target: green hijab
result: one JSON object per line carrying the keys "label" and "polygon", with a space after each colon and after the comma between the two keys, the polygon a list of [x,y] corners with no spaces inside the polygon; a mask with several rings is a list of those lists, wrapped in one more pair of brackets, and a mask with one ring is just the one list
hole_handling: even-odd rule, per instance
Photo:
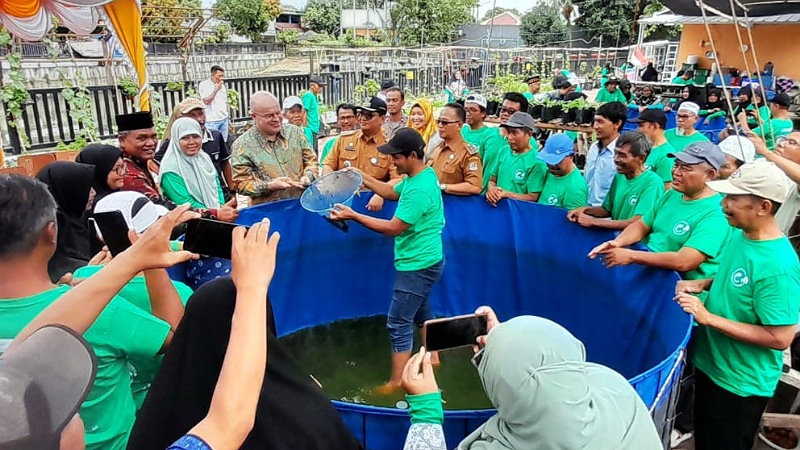
{"label": "green hijab", "polygon": [[207,153],[201,149],[193,156],[186,155],[180,148],[180,140],[184,137],[192,135],[204,136],[199,123],[191,118],[183,117],[174,121],[171,131],[171,137],[168,148],[161,162],[160,171],[162,175],[169,172],[177,174],[183,181],[189,194],[201,203],[205,208],[216,209],[220,207],[218,177],[216,169]]}
{"label": "green hijab", "polygon": [[606,367],[585,362],[585,350],[583,344],[558,324],[543,318],[522,315],[492,328],[478,369],[485,391],[499,412],[458,444],[458,450],[520,450],[525,449],[550,450],[661,450],[662,446],[654,424],[644,404],[635,391],[621,375]]}

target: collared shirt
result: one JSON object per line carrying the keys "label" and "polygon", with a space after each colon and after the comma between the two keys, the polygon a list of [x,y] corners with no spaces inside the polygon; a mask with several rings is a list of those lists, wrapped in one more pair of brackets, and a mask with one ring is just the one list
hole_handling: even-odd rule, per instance
{"label": "collared shirt", "polygon": [[161,205],[171,210],[177,206],[174,203],[162,196],[156,183],[152,175],[148,169],[146,162],[125,154],[123,158],[126,168],[125,174],[123,178],[124,182],[123,190],[139,192],[144,195],[154,203]]}
{"label": "collared shirt", "polygon": [[593,143],[588,152],[586,160],[585,171],[585,176],[588,187],[588,202],[590,206],[601,206],[611,186],[611,184],[616,174],[616,166],[614,162],[614,153],[616,146],[617,139],[616,138],[601,150],[599,147],[599,141]]}
{"label": "collared shirt", "polygon": [[406,116],[403,114],[399,122],[394,122],[390,120],[390,116],[387,115],[384,119],[383,128],[383,132],[387,141],[392,139],[397,130],[401,128],[406,126],[408,120]]}
{"label": "collared shirt", "polygon": [[476,147],[461,139],[453,145],[449,145],[443,141],[434,149],[427,162],[428,167],[432,167],[438,178],[440,183],[447,184],[454,184],[466,182],[480,189],[483,189],[483,165],[481,157]]}
{"label": "collared shirt", "polygon": [[[229,111],[227,89],[224,84],[216,93],[211,103],[206,105],[205,113],[207,122],[218,122],[227,119],[229,115]],[[216,87],[214,83],[210,78],[199,83],[198,88],[198,93],[201,99],[205,99],[211,95]]]}
{"label": "collared shirt", "polygon": [[300,188],[291,188],[273,191],[268,188],[268,183],[275,178],[288,177],[297,182],[303,175],[314,181],[316,171],[317,159],[301,128],[291,124],[284,124],[275,141],[271,141],[254,126],[234,141],[232,160],[233,183],[236,191],[251,198],[251,204],[256,204],[291,198],[298,198],[304,191]]}
{"label": "collared shirt", "polygon": [[380,181],[386,181],[400,177],[393,162],[391,156],[383,154],[378,151],[378,146],[387,143],[383,133],[379,132],[369,138],[364,135],[362,130],[350,135],[340,135],[327,155],[323,166],[333,171],[354,167]]}

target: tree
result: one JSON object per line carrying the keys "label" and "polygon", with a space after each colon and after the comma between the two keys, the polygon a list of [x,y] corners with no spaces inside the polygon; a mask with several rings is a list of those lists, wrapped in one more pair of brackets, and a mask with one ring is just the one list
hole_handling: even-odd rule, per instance
{"label": "tree", "polygon": [[637,38],[632,30],[632,26],[638,2],[627,0],[573,0],[574,4],[578,6],[582,15],[575,23],[588,36],[602,36],[604,46],[619,46],[628,45]]}
{"label": "tree", "polygon": [[338,35],[340,30],[341,11],[337,0],[310,0],[306,6],[303,18],[303,22],[306,27],[318,33],[325,33],[329,35]]}
{"label": "tree", "polygon": [[559,42],[564,42],[567,38],[567,29],[560,17],[560,8],[554,3],[543,2],[537,4],[521,18],[522,21],[520,34],[528,46],[544,45]]}
{"label": "tree", "polygon": [[[654,40],[672,40],[680,35],[682,27],[681,25],[670,26],[664,25],[651,25],[646,27],[645,32],[645,37]],[[658,0],[651,0],[643,9],[642,16],[648,16],[660,11],[666,7]]]}
{"label": "tree", "polygon": [[178,42],[184,35],[194,20],[202,16],[200,0],[142,0],[142,19],[143,35],[149,40],[160,42]]}
{"label": "tree", "polygon": [[238,34],[249,37],[254,42],[259,42],[261,39],[261,34],[267,30],[271,21],[280,14],[280,6],[274,7],[278,0],[218,0],[215,6],[219,18],[228,22],[233,30]]}
{"label": "tree", "polygon": [[413,45],[448,42],[451,38],[454,31],[462,25],[473,23],[474,19],[470,13],[475,4],[475,0],[398,0],[396,6],[390,10],[391,27],[395,35],[395,39],[404,45]]}
{"label": "tree", "polygon": [[279,32],[277,36],[277,41],[286,45],[296,44],[299,38],[300,34],[297,30],[293,29],[290,29]]}
{"label": "tree", "polygon": [[505,12],[509,12],[514,14],[518,16],[522,16],[518,9],[512,8],[497,7],[491,9],[486,12],[482,20],[487,20],[501,14]]}

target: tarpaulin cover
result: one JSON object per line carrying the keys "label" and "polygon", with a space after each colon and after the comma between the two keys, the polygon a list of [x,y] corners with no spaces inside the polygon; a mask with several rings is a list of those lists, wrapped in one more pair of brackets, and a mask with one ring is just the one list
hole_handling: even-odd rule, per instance
{"label": "tarpaulin cover", "polygon": [[[738,0],[738,3],[748,8],[747,15],[753,17],[800,13],[800,3],[793,2],[782,0]],[[700,16],[703,14],[696,4],[694,0],[662,0],[661,3],[675,14],[689,16]],[[731,8],[729,0],[704,0],[703,4],[724,14],[731,15]],[[735,8],[735,13],[737,17],[743,17],[744,10],[734,2]],[[713,16],[714,13],[707,11],[707,16]]]}
{"label": "tarpaulin cover", "polygon": [[[673,385],[682,367],[677,360],[686,343],[691,324],[690,318],[672,301],[677,273],[632,265],[607,270],[599,261],[585,257],[592,247],[614,237],[612,232],[587,229],[566,221],[566,210],[525,202],[503,201],[495,208],[488,205],[483,197],[461,198],[449,196],[445,200],[446,226],[443,233],[446,262],[444,274],[432,293],[432,303],[438,316],[472,313],[479,305],[491,305],[503,320],[523,313],[544,316],[562,324],[585,343],[589,360],[610,366],[628,378],[648,405],[652,405],[660,388],[666,384],[664,400],[674,394]],[[277,270],[270,289],[279,332],[283,334],[345,318],[387,314],[393,278],[393,240],[351,223],[348,234],[336,229],[318,215],[303,210],[296,199],[251,207],[240,212],[239,223],[250,224],[269,216],[275,230],[281,231]],[[406,411],[334,402],[351,429],[371,449],[400,449],[409,425]],[[491,411],[447,411],[444,429],[451,447],[490,415]],[[353,208],[364,213],[369,194],[355,198]],[[390,219],[396,204],[388,200],[378,216]],[[388,341],[375,346],[389,351]]]}

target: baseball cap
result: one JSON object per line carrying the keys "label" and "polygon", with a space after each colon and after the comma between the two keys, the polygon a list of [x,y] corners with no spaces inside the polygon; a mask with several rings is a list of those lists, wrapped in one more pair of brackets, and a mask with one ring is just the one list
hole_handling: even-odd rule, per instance
{"label": "baseball cap", "polygon": [[500,125],[500,127],[517,128],[527,128],[530,130],[535,130],[534,119],[530,115],[524,112],[516,112],[509,117],[508,121]]}
{"label": "baseball cap", "polygon": [[620,80],[617,78],[613,76],[610,76],[604,84],[604,86],[610,84],[620,84]]}
{"label": "baseball cap", "polygon": [[374,96],[370,100],[357,107],[358,110],[363,110],[371,112],[376,112],[384,116],[387,112],[387,106],[386,102],[378,97]]}
{"label": "baseball cap", "polygon": [[284,110],[288,110],[298,105],[302,107],[303,105],[302,101],[299,97],[295,96],[290,96],[285,98],[282,105],[283,109]]}
{"label": "baseball cap", "polygon": [[485,109],[486,108],[488,103],[486,98],[482,95],[478,94],[471,94],[466,97],[465,102],[466,103],[473,103]]}
{"label": "baseball cap", "polygon": [[629,123],[637,123],[648,122],[657,124],[663,129],[665,129],[667,124],[667,119],[666,115],[662,110],[652,109],[646,109],[640,113],[638,117],[628,120]]}
{"label": "baseball cap", "polygon": [[391,140],[385,144],[378,146],[378,152],[389,155],[413,151],[423,151],[426,144],[421,135],[416,131],[411,128],[404,127],[397,130]]}
{"label": "baseball cap", "polygon": [[750,140],[745,137],[736,135],[729,136],[719,143],[719,147],[723,153],[731,156],[745,163],[749,163],[755,159],[755,146]]}
{"label": "baseball cap", "polygon": [[142,233],[160,218],[170,212],[164,207],[153,203],[146,197],[138,192],[130,191],[120,191],[109,194],[98,201],[94,208],[94,213],[117,211],[121,212],[129,228],[134,230],[138,233]]}
{"label": "baseball cap", "polygon": [[678,108],[678,112],[683,111],[685,111],[690,113],[694,115],[698,115],[700,110],[700,109],[699,105],[693,102],[682,102]]}
{"label": "baseball cap", "polygon": [[671,157],[690,165],[706,162],[712,166],[717,171],[724,163],[724,156],[720,148],[711,142],[704,141],[702,142],[694,142],[686,146],[682,151],[674,153],[670,153],[666,156]]}
{"label": "baseball cap", "polygon": [[538,159],[542,160],[547,164],[553,166],[559,164],[567,156],[574,154],[574,145],[572,139],[564,133],[558,133],[550,136],[545,143],[544,147],[537,155]]}
{"label": "baseball cap", "polygon": [[83,338],[72,330],[58,325],[48,325],[36,331],[0,360],[0,448],[10,448],[22,450],[58,450],[62,431],[77,412],[92,388],[97,370],[97,361],[91,348]]}
{"label": "baseball cap", "polygon": [[381,83],[380,88],[381,90],[385,90],[393,87],[397,85],[396,84],[394,80],[390,79],[384,79]]}
{"label": "baseball cap", "polygon": [[309,83],[311,83],[320,85],[324,85],[328,84],[323,80],[323,78],[319,76],[311,76],[309,79]]}
{"label": "baseball cap", "polygon": [[792,100],[788,94],[784,93],[778,93],[770,102],[784,107],[788,107],[792,105]]}
{"label": "baseball cap", "polygon": [[789,195],[789,181],[781,169],[773,163],[763,159],[758,159],[740,166],[727,180],[708,181],[707,185],[712,189],[723,194],[738,195],[753,195],[771,200],[778,203],[784,203]]}
{"label": "baseball cap", "polygon": [[176,109],[178,110],[178,114],[182,115],[186,114],[191,111],[197,109],[201,109],[205,110],[206,106],[200,99],[191,97],[185,99],[176,105]]}

